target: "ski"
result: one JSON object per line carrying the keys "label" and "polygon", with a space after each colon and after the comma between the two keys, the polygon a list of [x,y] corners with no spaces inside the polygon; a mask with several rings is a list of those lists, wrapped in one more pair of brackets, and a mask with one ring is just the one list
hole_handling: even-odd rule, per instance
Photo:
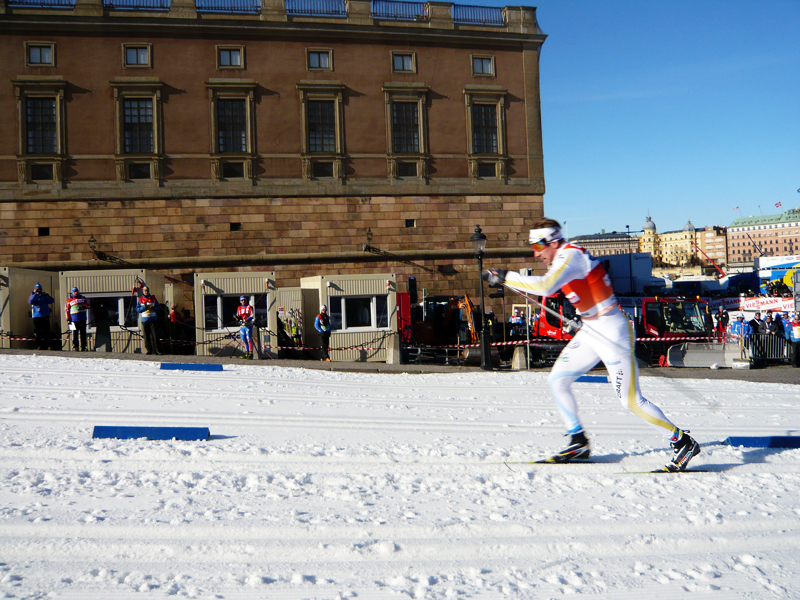
{"label": "ski", "polygon": [[600,464],[599,461],[587,460],[561,461],[557,461],[550,459],[540,459],[542,460],[530,461],[505,461],[493,463],[491,464],[521,465],[569,465],[592,464]]}
{"label": "ski", "polygon": [[700,469],[688,468],[681,471],[670,471],[662,469],[651,470],[647,471],[625,471],[614,473],[619,475],[632,474],[672,474],[695,473],[707,473],[712,471],[704,469]]}

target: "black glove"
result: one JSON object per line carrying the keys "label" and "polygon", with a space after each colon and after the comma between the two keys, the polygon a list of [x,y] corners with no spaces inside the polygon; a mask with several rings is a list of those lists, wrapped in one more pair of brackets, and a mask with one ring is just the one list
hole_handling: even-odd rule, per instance
{"label": "black glove", "polygon": [[501,284],[505,282],[507,270],[498,268],[485,270],[482,274],[482,280],[487,281],[490,285]]}

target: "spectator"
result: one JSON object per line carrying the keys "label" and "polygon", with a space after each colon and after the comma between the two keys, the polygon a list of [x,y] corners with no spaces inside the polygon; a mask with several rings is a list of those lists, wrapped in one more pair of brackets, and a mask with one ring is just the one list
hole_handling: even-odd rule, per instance
{"label": "spectator", "polygon": [[87,326],[87,311],[91,308],[91,304],[89,300],[80,294],[78,286],[71,289],[71,296],[68,300],[65,306],[65,315],[71,332],[73,351],[88,351],[86,330]]}
{"label": "spectator", "polygon": [[137,309],[141,319],[144,335],[146,354],[150,355],[154,354],[161,355],[158,343],[158,316],[157,311],[159,304],[155,296],[150,294],[148,286],[144,286],[138,300]]}
{"label": "spectator", "polygon": [[724,341],[725,335],[726,334],[729,322],[729,314],[721,304],[714,316],[715,322],[715,330],[719,341]]}
{"label": "spectator", "polygon": [[753,319],[749,323],[752,330],[752,344],[753,358],[758,359],[762,358],[765,345],[765,337],[767,333],[766,322],[762,320],[760,312],[756,312]]}
{"label": "spectator", "polygon": [[767,336],[769,347],[769,354],[767,358],[777,359],[783,357],[785,340],[783,328],[779,320],[770,314],[766,316],[765,322],[767,330]]}
{"label": "spectator", "polygon": [[322,352],[322,361],[327,362],[331,361],[329,354],[329,346],[331,331],[329,315],[327,313],[327,306],[323,304],[320,308],[320,312],[315,319],[314,325],[315,329],[319,332]]}
{"label": "spectator", "polygon": [[514,310],[509,322],[516,325],[521,325],[525,323],[524,319],[521,315],[519,309],[514,309]]}
{"label": "spectator", "polygon": [[730,332],[732,337],[736,339],[747,340],[752,333],[752,329],[749,323],[745,320],[743,315],[739,314],[737,317],[735,322],[731,324]]}
{"label": "spectator", "polygon": [[238,306],[235,316],[240,325],[240,338],[244,347],[245,352],[243,358],[253,360],[253,341],[252,337],[253,331],[253,326],[255,318],[254,308],[248,302],[247,296],[240,296],[240,306]]}
{"label": "spectator", "polygon": [[766,330],[767,334],[777,336],[783,337],[784,332],[782,327],[780,323],[777,319],[773,319],[772,315],[767,314],[765,321]]}
{"label": "spectator", "polygon": [[174,304],[171,308],[171,311],[168,316],[170,322],[176,325],[182,324],[184,319],[182,315],[176,311],[177,308]]}
{"label": "spectator", "polygon": [[792,358],[791,363],[794,368],[800,368],[800,313],[795,313],[791,323],[791,327],[789,328],[790,332],[790,339],[792,347]]}
{"label": "spectator", "polygon": [[749,323],[752,329],[753,334],[766,334],[767,332],[766,325],[764,321],[761,317],[761,312],[756,312],[753,319]]}
{"label": "spectator", "polygon": [[40,283],[36,283],[29,299],[29,303],[32,307],[32,316],[37,350],[48,350],[51,348],[50,330],[50,316],[51,312],[50,305],[54,304],[54,298],[44,292]]}
{"label": "spectator", "polygon": [[180,343],[183,339],[183,316],[177,311],[177,307],[173,305],[168,316],[170,331],[169,337],[170,339],[170,354],[179,354],[178,350],[182,350]]}
{"label": "spectator", "polygon": [[781,323],[783,327],[784,337],[786,341],[786,345],[788,354],[788,358],[793,358],[791,353],[792,349],[791,339],[792,327],[792,322],[788,312],[784,312],[781,316]]}

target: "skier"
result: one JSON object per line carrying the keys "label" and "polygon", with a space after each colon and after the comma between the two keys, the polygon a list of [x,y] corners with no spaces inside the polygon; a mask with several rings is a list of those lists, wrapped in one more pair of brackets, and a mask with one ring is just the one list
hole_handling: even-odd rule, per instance
{"label": "skier", "polygon": [[315,319],[314,326],[319,333],[320,337],[322,352],[322,356],[321,361],[327,362],[331,361],[329,354],[329,346],[331,331],[329,315],[327,313],[327,306],[323,304],[320,308],[320,312]]}
{"label": "skier", "polygon": [[623,405],[667,437],[673,449],[673,458],[661,471],[675,472],[684,470],[691,458],[700,453],[700,446],[686,431],[674,426],[658,407],[643,397],[640,393],[638,368],[634,354],[634,336],[632,326],[621,310],[604,267],[584,249],[563,239],[559,223],[551,219],[535,219],[529,237],[535,257],[541,259],[549,269],[544,276],[526,276],[502,269],[485,270],[482,278],[492,284],[503,283],[507,286],[531,294],[551,296],[561,289],[580,314],[583,326],[561,353],[552,370],[548,381],[570,437],[570,445],[545,462],[568,462],[576,460],[587,460],[590,456],[590,445],[578,416],[577,405],[571,389],[572,383],[602,360],[606,367],[616,394]]}
{"label": "skier", "polygon": [[237,308],[235,317],[240,325],[240,338],[245,350],[244,359],[253,360],[253,343],[252,336],[255,317],[254,308],[247,301],[247,296],[240,296],[240,304]]}

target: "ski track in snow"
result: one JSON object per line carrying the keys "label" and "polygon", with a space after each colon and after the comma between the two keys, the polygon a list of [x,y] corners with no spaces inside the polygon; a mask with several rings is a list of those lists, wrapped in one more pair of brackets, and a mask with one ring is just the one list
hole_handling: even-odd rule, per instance
{"label": "ski track in snow", "polygon": [[[800,429],[799,387],[731,381],[642,379],[643,393],[703,444],[703,452],[690,465],[709,472],[674,475],[630,474],[660,466],[670,458],[664,437],[620,407],[609,384],[576,383],[582,418],[593,445],[596,464],[543,466],[508,463],[538,459],[562,446],[562,426],[542,373],[483,373],[400,375],[341,373],[266,366],[226,366],[224,372],[159,371],[157,363],[0,355],[0,598],[519,598],[748,599],[800,597],[800,450],[733,448],[719,443],[730,435],[793,435]],[[94,425],[208,426],[213,439],[200,442],[91,439]]]}

